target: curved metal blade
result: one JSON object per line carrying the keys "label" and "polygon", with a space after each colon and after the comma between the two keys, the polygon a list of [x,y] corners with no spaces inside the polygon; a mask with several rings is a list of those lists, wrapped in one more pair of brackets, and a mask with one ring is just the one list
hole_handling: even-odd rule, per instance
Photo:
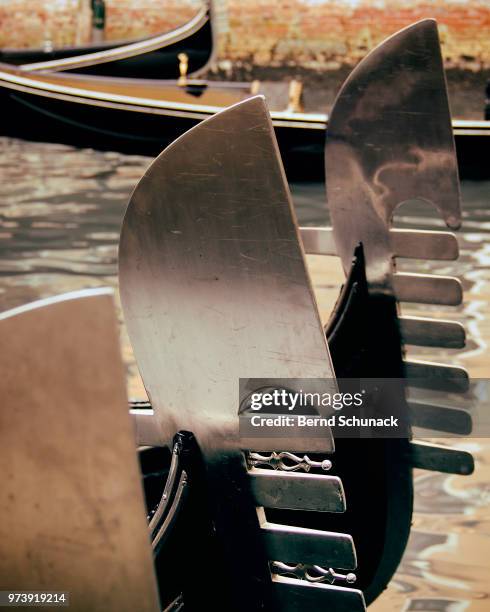
{"label": "curved metal blade", "polygon": [[[192,430],[206,454],[240,447],[238,419],[238,378],[322,378],[320,392],[335,392],[333,369],[305,264],[289,192],[269,115],[263,97],[255,97],[217,114],[180,137],[155,160],[135,190],[124,219],[120,244],[120,288],[125,317],[138,364],[153,407],[162,443],[168,443],[178,430]],[[305,441],[257,438],[254,449],[334,450],[330,433],[328,438]]]}
{"label": "curved metal blade", "polygon": [[160,610],[149,542],[140,473],[136,459],[136,446],[126,406],[124,371],[120,355],[117,324],[112,291],[105,289],[91,289],[46,299],[0,314],[0,333],[2,338],[0,391],[3,404],[0,413],[0,465],[3,495],[0,511],[0,589],[24,589],[68,591],[72,611],[107,610],[154,612]]}
{"label": "curved metal blade", "polygon": [[327,198],[331,213],[337,249],[347,273],[356,245],[363,242],[366,264],[366,272],[370,288],[390,292],[391,259],[393,252],[389,230],[394,209],[403,202],[412,199],[423,199],[437,207],[449,228],[457,228],[461,224],[458,174],[443,67],[435,19],[426,19],[402,30],[372,51],[353,71],[340,91],[329,119],[326,149]]}

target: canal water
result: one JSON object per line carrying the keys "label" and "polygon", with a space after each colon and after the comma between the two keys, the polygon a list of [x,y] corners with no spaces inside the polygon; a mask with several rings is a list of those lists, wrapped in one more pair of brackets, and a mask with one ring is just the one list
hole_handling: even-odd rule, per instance
{"label": "canal water", "polygon": [[[110,286],[117,290],[117,248],[120,226],[129,195],[151,161],[147,158],[0,138],[0,163],[2,182],[0,194],[0,312],[43,297],[88,287]],[[479,439],[442,441],[472,451],[476,459],[476,471],[469,478],[417,471],[414,523],[409,545],[400,568],[388,589],[372,607],[375,612],[437,612],[490,612],[490,441]],[[461,254],[457,262],[401,262],[401,269],[455,275],[463,280],[466,301],[460,308],[417,307],[405,308],[405,312],[460,320],[466,327],[469,342],[463,351],[432,351],[419,349],[416,355],[464,365],[472,377],[489,378],[490,366],[490,182],[462,182],[464,221],[458,236]],[[327,318],[343,278],[339,264],[334,258],[310,257],[309,261],[323,318]],[[313,184],[291,185],[298,218],[301,224],[328,224],[322,185]],[[400,210],[396,220],[402,227],[441,228],[442,223],[427,205],[413,204]],[[121,342],[128,373],[128,392],[133,398],[144,395],[120,314]]]}

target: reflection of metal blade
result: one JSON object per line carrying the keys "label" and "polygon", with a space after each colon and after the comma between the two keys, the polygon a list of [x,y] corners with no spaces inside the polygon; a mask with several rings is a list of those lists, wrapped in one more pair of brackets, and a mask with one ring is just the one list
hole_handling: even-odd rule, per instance
{"label": "reflection of metal blade", "polygon": [[361,241],[364,246],[367,278],[371,289],[391,292],[390,283],[392,248],[389,231],[394,210],[400,203],[412,199],[423,199],[437,207],[449,227],[456,228],[460,225],[460,209],[458,175],[446,88],[436,24],[434,20],[429,19],[417,23],[397,33],[375,49],[355,68],[341,90],[330,115],[326,149],[327,193],[338,251],[348,272],[355,246]]}
{"label": "reflection of metal blade", "polygon": [[134,434],[125,407],[126,403],[124,371],[120,357],[116,317],[112,293],[108,289],[82,291],[37,302],[0,314],[0,331],[4,348],[0,355],[2,410],[0,416],[2,503],[0,507],[0,589],[33,589],[43,591],[54,588],[70,592],[70,607],[73,611],[98,610],[134,610],[148,612],[160,610],[148,538],[140,471],[137,464]]}
{"label": "reflection of metal blade", "polygon": [[[125,317],[139,367],[158,423],[161,442],[168,442],[178,430],[192,430],[206,452],[239,448],[238,415],[238,378],[333,378],[333,371],[302,253],[290,197],[267,108],[262,98],[257,96],[220,113],[187,132],[160,155],[137,186],[124,219],[120,247],[120,285]],[[253,449],[333,450],[332,438],[305,441],[256,440]],[[335,392],[335,382],[326,380],[320,385],[323,392]]]}

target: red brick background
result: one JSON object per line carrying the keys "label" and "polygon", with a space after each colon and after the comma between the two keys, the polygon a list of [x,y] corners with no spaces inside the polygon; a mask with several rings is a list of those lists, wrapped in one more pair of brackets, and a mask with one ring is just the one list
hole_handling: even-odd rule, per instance
{"label": "red brick background", "polygon": [[[447,66],[475,70],[490,67],[490,0],[214,0],[219,14],[219,59],[259,66],[278,66],[299,65],[314,69],[336,69],[345,64],[352,65],[378,42],[400,28],[424,17],[437,17]],[[87,13],[90,0],[1,0],[0,5],[0,46],[40,46],[48,35],[56,46],[88,41],[90,30]],[[183,23],[194,14],[200,5],[200,0],[107,0],[107,39],[126,39],[167,30]]]}
{"label": "red brick background", "polygon": [[[91,23],[90,0],[0,0],[0,47],[42,47],[47,38],[56,46],[62,46],[87,43],[91,38]],[[166,31],[181,25],[191,18],[202,5],[201,0],[106,0],[106,38],[110,40],[124,40]]]}
{"label": "red brick background", "polygon": [[238,0],[227,0],[229,31],[222,35],[221,55],[232,60],[248,60],[257,65],[270,64],[276,65],[292,62],[313,68],[337,68],[342,64],[354,64],[374,45],[401,28],[422,18],[434,17],[438,20],[445,59],[448,67],[455,66],[476,70],[490,66],[490,0],[275,0],[254,0],[245,2]]}

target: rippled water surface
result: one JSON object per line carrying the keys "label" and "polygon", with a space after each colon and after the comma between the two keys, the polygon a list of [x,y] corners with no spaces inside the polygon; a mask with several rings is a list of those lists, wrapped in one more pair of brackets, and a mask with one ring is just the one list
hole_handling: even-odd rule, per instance
{"label": "rippled water surface", "polygon": [[[80,288],[103,286],[117,287],[117,245],[121,221],[129,195],[151,160],[147,158],[5,139],[0,139],[0,163],[2,178],[0,201],[0,311],[37,299]],[[400,568],[387,591],[371,608],[377,612],[404,611],[433,612],[490,611],[490,445],[488,440],[472,439],[455,444],[473,452],[477,462],[475,473],[468,478],[419,471],[416,475],[416,492],[414,525],[408,548]],[[463,306],[444,310],[435,307],[411,308],[405,311],[460,320],[467,328],[468,342],[465,351],[447,351],[442,357],[448,363],[459,363],[468,369],[472,377],[490,377],[490,367],[490,182],[463,182],[462,187],[464,207],[464,224],[459,236],[461,255],[457,262],[414,262],[401,267],[415,271],[432,271],[459,276],[463,280],[465,299]],[[299,222],[305,224],[328,223],[322,185],[304,184],[292,186]],[[323,316],[327,317],[342,278],[337,260],[319,263],[318,258],[309,258]],[[416,204],[403,209],[397,217],[404,227],[436,228],[442,224],[425,205]],[[121,325],[122,346],[128,369],[129,395],[140,396],[142,389],[124,330]],[[418,349],[418,355],[440,359],[441,352]]]}

